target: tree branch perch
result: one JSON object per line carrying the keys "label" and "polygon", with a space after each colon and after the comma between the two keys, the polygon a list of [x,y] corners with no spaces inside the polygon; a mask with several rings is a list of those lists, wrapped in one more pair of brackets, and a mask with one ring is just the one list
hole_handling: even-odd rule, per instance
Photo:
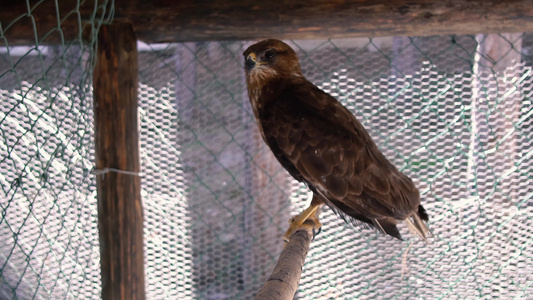
{"label": "tree branch perch", "polygon": [[288,243],[281,253],[276,266],[268,279],[261,288],[253,300],[292,300],[296,292],[301,276],[302,270],[313,236],[312,228],[314,228],[314,221],[308,219],[302,227],[295,231]]}

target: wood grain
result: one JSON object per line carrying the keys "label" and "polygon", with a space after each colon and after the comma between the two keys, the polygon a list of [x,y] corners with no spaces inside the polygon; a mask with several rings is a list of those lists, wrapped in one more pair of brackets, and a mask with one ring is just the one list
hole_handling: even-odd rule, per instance
{"label": "wood grain", "polygon": [[[129,172],[140,172],[137,102],[137,54],[136,39],[131,24],[104,25],[99,32],[98,41],[97,60],[93,78],[94,85],[95,143],[96,169],[101,170],[112,168]],[[112,171],[97,176],[97,193],[100,246],[102,293],[102,299],[145,299],[143,236],[143,213],[141,197],[141,180],[139,176]]]}
{"label": "wood grain", "polygon": [[[262,1],[250,0],[235,1],[155,0],[149,1],[133,0],[115,0],[115,21],[131,22],[139,39],[148,42],[173,42],[219,40],[254,40],[266,38],[291,39],[314,39],[371,36],[419,36],[453,34],[497,33],[506,32],[533,32],[533,7],[530,0],[508,0],[504,1],[488,0],[335,0],[331,1],[321,0]],[[54,0],[45,0],[37,5],[37,1],[32,1],[30,7],[32,11],[30,19],[25,1],[0,1],[0,19],[7,42],[11,45],[20,44],[35,44],[36,40],[32,23],[32,17],[36,25],[39,44],[57,43],[79,38],[79,27],[89,29],[87,25],[95,15],[97,19],[110,10],[105,0],[87,0],[77,9],[75,0],[62,0],[57,8]],[[58,27],[57,14],[61,16],[62,23]],[[68,14],[73,10],[80,13],[76,14]]]}
{"label": "wood grain", "polygon": [[312,220],[309,219],[303,223],[308,226],[303,226],[295,231],[288,243],[281,253],[277,263],[271,275],[261,288],[254,298],[254,300],[289,300],[293,299],[298,287],[302,272],[303,267],[313,236],[312,228],[316,225]]}

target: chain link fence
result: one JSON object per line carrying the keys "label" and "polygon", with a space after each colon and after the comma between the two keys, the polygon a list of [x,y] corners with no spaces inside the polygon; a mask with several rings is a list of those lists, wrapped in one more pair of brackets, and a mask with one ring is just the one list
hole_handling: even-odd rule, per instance
{"label": "chain link fence", "polygon": [[[33,2],[26,12],[9,20],[1,19],[0,25],[0,299],[88,299],[100,297],[99,245],[97,231],[96,190],[93,173],[94,155],[93,120],[91,85],[94,60],[94,44],[83,42],[81,30],[78,38],[69,41],[64,40],[60,25],[67,18],[78,19],[77,27],[86,29],[87,37],[93,41],[100,26],[111,21],[112,17],[103,7],[95,7],[90,19],[80,20],[79,6],[57,20],[57,27],[49,31],[37,27],[40,21],[31,14],[50,3]],[[14,47],[6,36],[20,22],[34,25],[35,44]],[[61,42],[51,45],[46,45],[48,38],[61,36]],[[57,5],[54,17],[60,15]]]}
{"label": "chain link fence", "polygon": [[[321,215],[322,232],[311,245],[296,299],[532,299],[533,289],[533,229],[533,184],[532,33],[463,36],[399,37],[287,41],[298,53],[306,78],[342,101],[364,124],[387,157],[416,182],[430,217],[430,227],[435,236],[426,244],[406,234],[403,243],[370,230],[346,224],[325,207]],[[251,42],[215,42],[139,45],[139,101],[147,299],[250,299],[271,271],[283,246],[281,237],[288,225],[288,218],[302,210],[310,201],[307,187],[294,181],[278,164],[259,136],[246,94],[242,52]],[[2,24],[0,51],[0,285],[0,299],[100,299],[99,249],[97,224],[91,83],[94,45],[75,42],[59,45],[10,46],[3,34],[10,26]],[[110,20],[94,18],[94,28]]]}

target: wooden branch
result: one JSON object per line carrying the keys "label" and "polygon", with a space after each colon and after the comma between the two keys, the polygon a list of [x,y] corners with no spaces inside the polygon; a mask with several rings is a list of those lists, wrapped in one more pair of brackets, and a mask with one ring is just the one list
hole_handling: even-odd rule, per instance
{"label": "wooden branch", "polygon": [[140,172],[137,102],[137,40],[130,24],[105,25],[100,29],[98,40],[97,60],[93,78],[94,89],[95,147],[97,178],[98,225],[99,229],[102,291],[102,299],[145,299],[143,236],[143,213],[141,197],[141,179],[137,173]]}
{"label": "wooden branch", "polygon": [[[297,290],[301,275],[303,266],[312,240],[313,234],[311,229],[313,226],[300,229],[294,232],[289,242],[283,250],[273,271],[269,278],[261,288],[253,300],[292,300]],[[311,224],[314,222],[308,219],[307,224]]]}
{"label": "wooden branch", "polygon": [[[115,0],[115,20],[131,22],[140,40],[147,42],[170,42],[220,40],[255,40],[265,38],[294,39],[312,39],[375,36],[388,36],[409,35],[414,36],[514,32],[533,32],[533,7],[530,0],[304,0],[270,1],[245,0],[239,1],[222,0],[218,1],[175,0]],[[40,2],[31,0],[31,17],[35,20],[39,43],[58,43],[63,38],[68,41],[79,37],[78,28],[88,23],[95,14],[97,19],[109,9],[104,0],[89,0],[82,2],[80,8],[76,9],[77,0],[62,0],[56,8],[55,0],[44,0]],[[0,21],[5,39],[10,45],[21,44],[36,44],[32,20],[27,14],[28,8],[25,1],[1,1],[0,6]],[[61,15],[61,26],[57,21],[56,14]],[[2,42],[2,32],[0,32],[0,47]]]}

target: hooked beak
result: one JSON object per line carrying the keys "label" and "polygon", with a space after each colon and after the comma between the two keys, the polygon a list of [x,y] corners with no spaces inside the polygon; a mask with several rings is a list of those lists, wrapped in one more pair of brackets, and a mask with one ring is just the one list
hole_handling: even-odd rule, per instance
{"label": "hooked beak", "polygon": [[255,53],[250,53],[247,57],[245,61],[245,67],[247,71],[249,71],[255,67],[256,63],[256,57]]}

